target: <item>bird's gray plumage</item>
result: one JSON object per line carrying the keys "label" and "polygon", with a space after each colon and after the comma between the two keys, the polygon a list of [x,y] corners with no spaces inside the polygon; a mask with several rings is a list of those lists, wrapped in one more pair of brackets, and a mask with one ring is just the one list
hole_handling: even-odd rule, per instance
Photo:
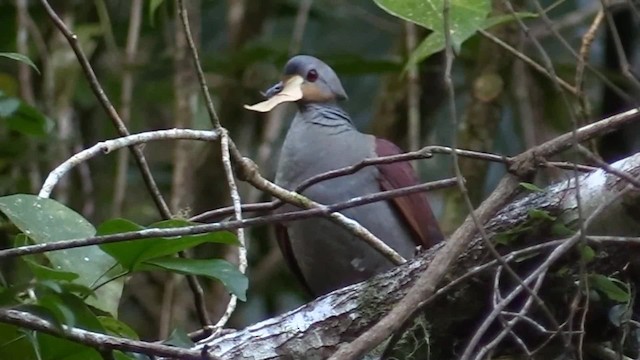
{"label": "bird's gray plumage", "polygon": [[[284,142],[277,171],[276,184],[288,189],[294,189],[304,180],[321,173],[358,163],[366,158],[376,157],[374,136],[361,133],[355,129],[347,114],[337,107],[329,104],[311,104],[302,107],[294,119]],[[368,278],[391,267],[392,263],[362,240],[357,238],[347,230],[327,219],[313,218],[306,220],[292,222],[286,225],[292,252],[308,287],[316,294],[323,294],[333,290]],[[407,230],[388,202],[378,202],[341,211],[346,216],[358,222],[406,258],[413,256],[415,244]],[[330,204],[381,191],[377,180],[378,172],[375,167],[366,167],[355,174],[321,182],[304,190],[302,194],[322,204]],[[289,204],[280,211],[295,210]]]}

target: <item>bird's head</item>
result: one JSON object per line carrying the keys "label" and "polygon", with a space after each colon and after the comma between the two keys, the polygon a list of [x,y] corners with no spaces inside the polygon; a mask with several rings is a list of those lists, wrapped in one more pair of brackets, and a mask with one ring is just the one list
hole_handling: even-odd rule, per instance
{"label": "bird's head", "polygon": [[269,88],[264,94],[267,100],[251,106],[245,105],[247,109],[260,112],[268,112],[276,106],[284,102],[311,103],[324,103],[335,102],[341,100],[346,100],[347,96],[339,79],[331,67],[320,60],[314,57],[306,55],[299,55],[290,59],[285,66],[281,81]]}

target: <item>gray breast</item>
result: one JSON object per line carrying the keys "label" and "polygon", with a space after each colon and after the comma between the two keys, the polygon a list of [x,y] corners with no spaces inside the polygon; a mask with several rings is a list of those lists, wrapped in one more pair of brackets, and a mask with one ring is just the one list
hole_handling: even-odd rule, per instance
{"label": "gray breast", "polygon": [[[319,295],[347,285],[364,280],[391,267],[393,264],[368,245],[328,219],[315,218],[286,224],[292,250],[303,276],[312,290]],[[304,180],[317,174],[358,163],[366,158],[374,157],[374,137],[359,132],[352,127],[336,128],[295,120],[289,131],[282,150],[275,183],[292,190]],[[346,216],[357,221],[405,257],[412,257],[415,246],[410,234],[388,202],[379,202],[341,211]],[[376,167],[367,167],[352,175],[328,180],[312,186],[301,193],[315,201],[327,205],[380,191]],[[281,211],[291,211],[296,209],[291,205],[282,207]]]}

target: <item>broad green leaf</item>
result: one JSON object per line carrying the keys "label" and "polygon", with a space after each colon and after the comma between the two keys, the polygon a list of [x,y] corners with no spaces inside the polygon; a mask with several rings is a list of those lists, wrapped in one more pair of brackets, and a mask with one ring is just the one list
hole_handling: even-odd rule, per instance
{"label": "broad green leaf", "polygon": [[246,291],[248,287],[248,278],[243,274],[233,265],[225,260],[215,259],[190,259],[170,257],[163,258],[146,261],[145,264],[156,266],[171,271],[188,275],[200,275],[216,279],[222,282],[225,287],[242,301],[246,301]]}
{"label": "broad green leaf", "polygon": [[[151,246],[153,239],[142,239],[115,243],[101,244],[100,248],[115,259],[126,269],[131,271],[136,263],[140,255],[147,247]],[[105,222],[100,225],[97,230],[97,235],[108,235],[126,232],[139,231],[145,228],[125,219],[113,219]]]}
{"label": "broad green leaf", "polygon": [[36,262],[26,258],[24,260],[28,265],[31,271],[34,275],[36,279],[41,280],[73,281],[79,277],[77,273],[59,270],[55,269],[36,263]]}
{"label": "broad green leaf", "polygon": [[[36,243],[45,243],[89,237],[95,235],[95,230],[91,224],[76,212],[53,200],[25,194],[0,197],[0,210],[9,218],[11,222]],[[79,277],[74,281],[89,288],[100,280],[107,271],[117,263],[111,257],[96,246],[61,250],[45,253],[55,270],[78,273]],[[87,299],[89,304],[115,315],[117,310],[123,287],[123,279],[110,283],[100,288],[96,293],[96,297]]]}
{"label": "broad green leaf", "polygon": [[23,63],[26,64],[31,67],[39,74],[40,74],[39,70],[35,64],[26,56],[22,54],[18,53],[8,52],[0,52],[0,57],[3,57],[15,60]]}
{"label": "broad green leaf", "polygon": [[[191,235],[169,238],[152,238],[135,240],[101,245],[101,248],[116,259],[124,267],[130,271],[135,271],[140,264],[147,260],[171,255],[206,242],[229,244],[237,244],[237,239],[232,233],[226,232],[216,232],[207,234]],[[103,235],[134,231],[139,231],[145,228],[128,220],[122,219],[115,219],[107,221],[99,226],[98,230],[98,234]],[[195,225],[185,220],[168,220],[154,224],[148,228],[174,228]]]}
{"label": "broad green leaf", "polygon": [[630,295],[626,284],[620,282],[619,280],[612,278],[599,274],[592,274],[588,276],[589,285],[593,288],[601,292],[611,300],[623,303],[629,302]]}
{"label": "broad green leaf", "polygon": [[[445,49],[445,45],[444,30],[440,31],[435,31],[427,36],[411,53],[405,69],[409,66],[419,63],[433,54]],[[472,32],[462,33],[462,35],[469,35],[465,37],[461,36],[459,39],[459,43],[455,41],[456,37],[452,34],[452,38],[454,41],[454,48],[456,49],[466,40],[475,34],[475,32],[481,29],[486,30],[492,27],[509,21],[513,21],[516,17],[521,18],[535,17],[537,14],[524,12],[522,13],[516,13],[515,16],[510,14],[506,15],[502,15],[484,19],[482,23]]]}
{"label": "broad green leaf", "polygon": [[[376,4],[384,10],[397,17],[424,27],[433,31],[414,52],[411,57],[413,62],[416,63],[430,55],[444,48],[444,17],[443,12],[444,0],[375,0]],[[456,50],[467,39],[476,33],[478,29],[483,28],[491,9],[491,2],[487,0],[449,0],[449,27],[452,44]],[[427,41],[427,45],[422,45]]]}

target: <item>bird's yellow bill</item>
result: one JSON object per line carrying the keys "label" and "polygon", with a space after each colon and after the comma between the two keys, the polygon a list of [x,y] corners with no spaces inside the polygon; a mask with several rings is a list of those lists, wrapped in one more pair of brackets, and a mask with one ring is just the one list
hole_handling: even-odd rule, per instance
{"label": "bird's yellow bill", "polygon": [[303,96],[301,86],[305,80],[300,76],[293,76],[285,81],[281,91],[265,101],[252,105],[244,105],[245,108],[252,111],[263,112],[268,112],[278,105],[285,102],[294,102],[301,99]]}

